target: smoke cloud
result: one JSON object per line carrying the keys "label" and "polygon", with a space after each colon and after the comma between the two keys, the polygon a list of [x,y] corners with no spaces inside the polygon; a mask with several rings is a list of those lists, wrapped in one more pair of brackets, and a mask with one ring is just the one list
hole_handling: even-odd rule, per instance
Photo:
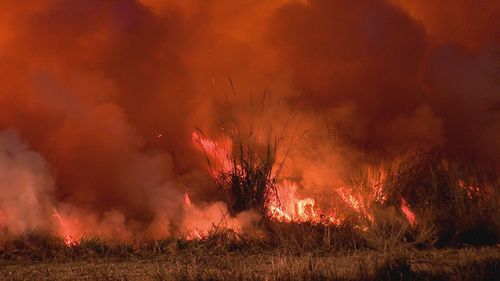
{"label": "smoke cloud", "polygon": [[7,227],[10,233],[19,234],[27,230],[45,226],[44,223],[50,215],[51,200],[50,196],[54,189],[54,181],[50,174],[48,165],[41,155],[31,150],[11,131],[0,132],[0,204],[1,208],[0,213],[0,225]]}

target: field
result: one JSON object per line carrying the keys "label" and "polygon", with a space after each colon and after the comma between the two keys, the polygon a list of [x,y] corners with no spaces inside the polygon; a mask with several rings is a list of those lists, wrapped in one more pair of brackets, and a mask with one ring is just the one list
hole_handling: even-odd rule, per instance
{"label": "field", "polygon": [[[158,240],[137,237],[130,240],[108,239],[90,236],[73,237],[68,233],[55,233],[33,230],[16,236],[8,235],[0,236],[0,280],[500,280],[500,262],[498,192],[498,177],[484,178],[476,169],[468,173],[458,165],[454,166],[431,155],[406,164],[389,174],[384,183],[384,200],[379,202],[372,194],[379,189],[369,181],[358,180],[359,197],[353,192],[343,207],[348,211],[341,221],[336,221],[316,208],[313,201],[302,200],[292,201],[298,205],[289,212],[278,203],[274,206],[264,205],[264,195],[272,191],[274,181],[271,175],[271,164],[250,163],[239,170],[233,169],[227,177],[223,172],[218,184],[235,198],[232,208],[235,213],[248,209],[261,210],[262,219],[250,228],[233,229],[221,222],[212,224],[210,229],[193,229],[184,235],[174,235]],[[194,204],[186,197],[185,211],[188,215]],[[307,203],[302,209],[301,202]]]}
{"label": "field", "polygon": [[201,245],[197,249],[181,250],[175,253],[159,254],[155,257],[113,258],[98,258],[40,261],[2,261],[0,269],[0,280],[500,280],[500,249],[496,248],[424,251],[405,251],[394,253],[382,253],[367,251],[338,255],[334,253],[324,254],[306,253],[302,255],[289,255],[271,252],[248,254],[241,252],[214,253]]}
{"label": "field", "polygon": [[228,233],[217,233],[199,241],[190,241],[175,239],[148,242],[138,245],[109,243],[93,239],[84,240],[78,246],[68,247],[61,240],[40,234],[33,233],[9,242],[1,251],[0,272],[0,280],[500,280],[500,250],[499,246],[450,248],[446,249],[419,249],[408,244],[391,245],[391,249],[374,249],[361,244],[343,245],[336,247],[311,247],[303,241],[282,240],[280,244],[265,243],[261,240],[246,240],[236,239]]}
{"label": "field", "polygon": [[500,0],[477,1],[467,0],[259,0],[255,1],[207,0],[32,0],[16,1],[0,0],[0,280],[459,280],[500,280],[500,9]]}

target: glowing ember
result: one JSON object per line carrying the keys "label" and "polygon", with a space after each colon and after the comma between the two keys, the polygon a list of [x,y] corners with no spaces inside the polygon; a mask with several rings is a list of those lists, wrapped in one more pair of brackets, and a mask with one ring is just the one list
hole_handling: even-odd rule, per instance
{"label": "glowing ember", "polygon": [[417,225],[417,220],[415,215],[411,209],[410,210],[410,206],[407,202],[403,197],[401,197],[400,202],[400,207],[402,211],[406,217],[412,228],[415,228]]}
{"label": "glowing ember", "polygon": [[71,247],[77,246],[80,242],[80,237],[77,237],[80,235],[75,235],[71,229],[69,225],[62,217],[55,208],[53,211],[53,217],[54,217],[58,220],[60,227],[60,231],[66,246]]}
{"label": "glowing ember", "polygon": [[466,184],[463,180],[459,180],[458,182],[458,186],[467,193],[467,197],[471,199],[474,197],[479,196],[481,191],[479,187],[474,185],[468,184]]}

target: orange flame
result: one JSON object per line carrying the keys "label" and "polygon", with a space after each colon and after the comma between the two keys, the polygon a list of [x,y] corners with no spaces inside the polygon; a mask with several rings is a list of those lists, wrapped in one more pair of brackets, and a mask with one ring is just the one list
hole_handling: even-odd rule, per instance
{"label": "orange flame", "polygon": [[315,200],[312,198],[299,199],[297,196],[297,185],[288,181],[284,181],[282,184],[277,186],[277,193],[267,204],[268,214],[271,219],[283,222],[309,222],[319,224],[335,224],[337,225],[342,223],[342,219],[338,218],[334,216],[325,214],[316,204]]}
{"label": "orange flame", "polygon": [[[188,225],[187,227],[186,225],[186,232],[187,232],[184,237],[187,240],[200,240],[207,236],[208,236],[208,231],[199,229]],[[192,202],[191,199],[187,193],[185,193],[184,196],[184,206],[186,210],[194,210],[195,207]]]}
{"label": "orange flame", "polygon": [[225,172],[231,171],[233,168],[233,164],[230,157],[232,149],[232,145],[231,141],[227,139],[223,139],[221,144],[213,140],[208,138],[198,131],[193,131],[192,136],[192,140],[197,146],[203,150],[207,157],[211,158],[211,160],[215,161],[216,168],[220,169]]}
{"label": "orange flame", "polygon": [[191,208],[192,204],[191,200],[188,194],[186,192],[184,195],[184,203],[187,208]]}
{"label": "orange flame", "polygon": [[[317,204],[314,198],[301,198],[297,193],[297,185],[288,181],[284,181],[276,186],[276,194],[270,198],[266,204],[267,214],[271,219],[282,222],[296,222],[300,223],[307,222],[316,224],[333,225],[340,225],[347,219],[346,214],[340,215],[336,212],[325,213]],[[368,187],[368,189],[349,187],[341,187],[334,190],[339,196],[347,207],[362,217],[367,219],[373,222],[375,218],[372,212],[373,203],[377,203],[384,204],[387,200],[388,196],[384,188],[384,183],[387,175],[381,170],[374,170],[369,166],[366,175],[367,181],[362,185]],[[225,147],[195,131],[193,134],[193,141],[206,152],[207,157],[214,159],[216,163],[223,171],[227,171],[233,168],[230,158],[231,144],[230,140],[224,140]],[[416,216],[405,199],[401,197],[399,206],[413,229],[417,226],[417,221]],[[461,181],[461,185],[468,193],[470,196],[479,189],[466,187]],[[199,231],[193,230],[188,237],[199,238],[203,236]],[[185,201],[186,206],[191,206],[190,198],[186,194]],[[367,226],[358,225],[356,227],[366,231]]]}
{"label": "orange flame", "polygon": [[60,226],[60,231],[63,238],[64,242],[67,247],[72,247],[76,246],[80,243],[81,237],[81,235],[77,235],[74,230],[70,227],[66,220],[62,217],[56,209],[54,209],[53,212],[53,216],[57,219]]}
{"label": "orange flame", "polygon": [[412,210],[411,210],[410,206],[407,202],[403,197],[401,197],[400,202],[400,207],[402,211],[406,217],[412,228],[415,228],[417,225],[417,221],[416,216]]}
{"label": "orange flame", "polygon": [[376,173],[373,173],[371,167],[368,167],[367,176],[369,190],[365,191],[357,191],[353,188],[343,187],[336,189],[337,194],[341,197],[345,204],[357,213],[368,219],[373,222],[374,218],[371,210],[374,203],[377,202],[381,204],[385,203],[387,200],[387,194],[384,189],[385,173],[381,170]]}

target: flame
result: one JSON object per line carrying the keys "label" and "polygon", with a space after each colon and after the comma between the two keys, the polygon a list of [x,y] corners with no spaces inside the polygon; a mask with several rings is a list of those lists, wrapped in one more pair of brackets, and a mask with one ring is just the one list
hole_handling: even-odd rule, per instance
{"label": "flame", "polygon": [[188,216],[188,221],[185,226],[184,235],[184,239],[189,240],[200,240],[204,238],[209,236],[210,229],[196,224],[193,220],[195,220],[195,213],[200,212],[193,203],[191,199],[186,192],[184,195],[184,207],[186,212]]}
{"label": "flame", "polygon": [[402,211],[406,217],[412,228],[415,228],[417,225],[417,221],[416,216],[412,210],[411,210],[410,206],[407,202],[402,196],[400,199],[400,207]]}
{"label": "flame", "polygon": [[[198,229],[190,227],[187,227],[187,234],[185,234],[185,239],[188,240],[199,240],[203,238],[203,236]],[[193,205],[191,200],[188,194],[186,192],[184,195],[184,206],[186,210],[189,210],[193,208]]]}
{"label": "flame", "polygon": [[277,193],[267,204],[268,216],[272,219],[282,222],[300,222],[298,223],[308,222],[318,224],[341,224],[343,220],[332,215],[329,215],[323,212],[316,204],[315,200],[312,198],[299,199],[297,193],[297,184],[288,181],[284,181],[282,184],[277,186]]}
{"label": "flame", "polygon": [[[286,180],[276,186],[276,194],[272,194],[266,203],[267,215],[274,220],[284,222],[308,222],[319,224],[319,223],[328,225],[333,224],[338,225],[345,221],[345,217],[341,216],[336,212],[331,212],[327,213],[318,206],[314,198],[302,198],[297,195],[297,185]],[[373,221],[374,217],[371,213],[371,207],[374,202],[384,203],[387,199],[387,195],[383,188],[386,176],[382,170],[375,170],[368,166],[366,176],[370,190],[367,192],[355,192],[355,188],[343,187],[335,189],[336,192],[348,207],[353,210],[358,214]],[[227,173],[235,168],[234,164],[231,160],[232,143],[230,139],[226,138],[218,142],[206,137],[199,131],[192,132],[192,140],[204,152],[211,164],[215,165],[218,169],[211,169],[212,176],[217,179],[218,173]]]}
{"label": "flame", "polygon": [[386,177],[386,173],[381,169],[374,173],[372,168],[369,166],[366,173],[368,190],[362,189],[357,190],[354,188],[342,187],[335,190],[342,199],[344,203],[357,213],[373,222],[375,220],[371,210],[374,203],[384,204],[387,200],[387,194],[384,188],[384,184]]}
{"label": "flame", "polygon": [[224,172],[230,172],[233,168],[233,163],[230,156],[232,151],[232,142],[228,139],[223,139],[220,143],[205,136],[200,132],[195,130],[192,134],[192,138],[193,142],[197,145],[197,147],[201,148],[207,157],[215,162],[216,168],[221,170]]}
{"label": "flame", "polygon": [[[295,184],[285,180],[282,185],[277,185],[277,194],[265,204],[269,218],[283,222],[298,222],[329,223],[339,223],[339,219],[323,214],[321,210],[316,206],[315,200],[311,198],[299,199],[296,193],[297,188]],[[227,172],[234,169],[234,165],[230,158],[232,147],[232,142],[228,139],[223,139],[221,143],[215,141],[206,137],[198,131],[192,132],[192,139],[195,144],[202,149],[209,159],[214,160],[216,166],[220,168],[219,172]],[[187,205],[191,205],[189,198],[186,194],[185,201]],[[211,174],[216,178],[216,174]],[[211,172],[216,173],[216,170]],[[196,237],[199,235],[193,235]]]}
{"label": "flame", "polygon": [[359,214],[363,215],[371,220],[373,220],[373,218],[369,212],[368,210],[368,206],[366,206],[370,203],[365,200],[364,201],[362,196],[357,196],[353,194],[353,191],[347,188],[340,188],[336,190],[338,194],[349,207]]}
{"label": "flame", "polygon": [[59,224],[60,228],[60,232],[63,238],[64,242],[67,247],[73,247],[79,245],[81,240],[81,235],[75,233],[74,229],[70,226],[66,220],[62,217],[56,209],[53,210],[53,215],[57,220]]}
{"label": "flame", "polygon": [[186,192],[184,195],[184,203],[187,208],[191,208],[192,206],[192,202],[188,194]]}
{"label": "flame", "polygon": [[192,240],[201,240],[209,234],[204,234],[200,233],[200,231],[196,229],[190,229],[184,238],[187,240],[191,241]]}
{"label": "flame", "polygon": [[[372,211],[374,203],[384,204],[388,199],[388,195],[384,187],[387,176],[383,169],[374,169],[369,166],[364,177],[367,180],[358,186],[344,186],[333,189],[345,205],[339,210],[326,212],[319,207],[314,198],[308,197],[304,198],[300,196],[297,191],[297,184],[286,180],[276,185],[276,194],[271,195],[266,204],[267,213],[268,217],[275,221],[291,223],[302,223],[306,222],[315,224],[334,225],[340,225],[345,222],[349,215],[349,210],[354,211],[359,217],[367,219],[372,222],[376,219]],[[230,150],[224,148],[226,147],[230,148],[231,144],[229,140],[224,140],[225,146],[222,146],[215,141],[207,138],[197,132],[193,132],[193,141],[201,147],[208,157],[214,159],[217,166],[222,167],[222,171],[226,171],[233,168],[230,158]],[[417,219],[409,204],[402,196],[400,199],[400,208],[412,228],[417,228]],[[459,181],[459,186],[466,191],[469,198],[471,198],[479,193],[479,188],[471,185],[465,185],[464,181]],[[203,234],[196,230],[192,230],[188,236],[194,239],[203,237]],[[367,231],[369,226],[362,224],[353,226],[363,231]],[[185,202],[189,207],[191,204],[189,197],[185,197]],[[334,202],[332,197],[331,208],[338,207]]]}

